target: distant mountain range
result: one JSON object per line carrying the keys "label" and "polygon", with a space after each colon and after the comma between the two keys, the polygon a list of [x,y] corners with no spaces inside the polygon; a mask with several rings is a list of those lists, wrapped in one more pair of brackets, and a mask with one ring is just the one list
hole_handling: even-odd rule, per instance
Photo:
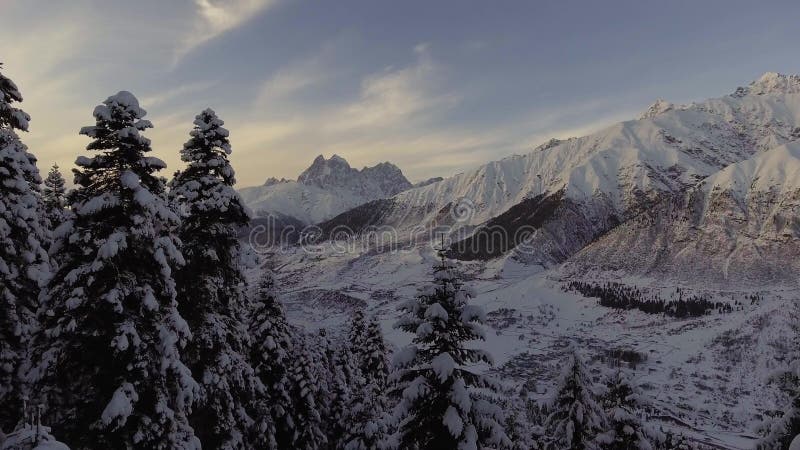
{"label": "distant mountain range", "polygon": [[[550,269],[568,261],[572,270],[626,268],[641,274],[686,270],[680,258],[690,258],[687,248],[678,252],[679,245],[687,245],[711,259],[702,268],[719,281],[735,275],[740,282],[749,279],[738,275],[758,268],[757,280],[783,278],[797,272],[793,261],[778,271],[772,258],[791,255],[797,243],[796,191],[788,184],[792,177],[778,176],[776,171],[789,169],[798,161],[793,141],[800,137],[800,76],[769,73],[723,97],[679,106],[659,99],[639,119],[621,122],[584,137],[550,141],[528,153],[491,162],[474,170],[410,190],[408,183],[391,183],[395,196],[387,189],[376,189],[372,199],[362,194],[347,203],[368,202],[335,216],[336,207],[310,218],[328,231],[345,224],[358,232],[372,226],[394,226],[401,236],[420,226],[449,226],[455,241],[481,240],[481,229],[503,225],[510,233],[525,225],[536,230],[522,240],[507,239],[494,245],[454,245],[450,255],[466,260],[508,258]],[[637,223],[657,220],[648,216],[666,211],[684,218],[666,223],[662,216],[657,227],[639,231]],[[785,241],[768,252],[761,252],[761,245],[775,238]],[[641,255],[652,251],[654,239],[665,246],[657,257]],[[759,189],[742,191],[740,187],[748,183],[756,183]],[[648,259],[646,264],[634,259],[634,254]],[[724,249],[709,249],[712,245],[723,245]],[[631,234],[631,226],[640,232]],[[694,239],[690,244],[680,239]]]}

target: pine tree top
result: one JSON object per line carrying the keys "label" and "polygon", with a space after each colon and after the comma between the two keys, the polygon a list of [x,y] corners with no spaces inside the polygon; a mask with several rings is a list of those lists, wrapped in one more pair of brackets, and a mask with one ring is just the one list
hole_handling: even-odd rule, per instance
{"label": "pine tree top", "polygon": [[229,131],[223,127],[224,123],[211,108],[207,108],[195,117],[194,128],[190,133],[190,139],[185,143],[181,153],[181,160],[190,164],[186,171],[200,170],[212,173],[221,178],[229,187],[236,183],[234,171],[227,158],[232,152],[229,140]]}
{"label": "pine tree top", "polygon": [[[14,82],[0,73],[0,128],[14,129],[24,131],[28,131],[29,123],[31,119],[27,113],[20,109],[13,106],[14,102],[21,102],[23,98]],[[2,70],[2,63],[0,63],[0,70]]]}

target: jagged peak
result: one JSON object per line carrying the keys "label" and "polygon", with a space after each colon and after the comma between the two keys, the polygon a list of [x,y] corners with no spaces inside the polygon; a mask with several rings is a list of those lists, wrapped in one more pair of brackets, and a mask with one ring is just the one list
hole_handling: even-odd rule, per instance
{"label": "jagged peak", "polygon": [[378,186],[385,192],[392,195],[403,190],[410,188],[411,184],[405,177],[397,166],[389,162],[383,162],[371,167],[365,167],[361,170],[354,168],[341,156],[334,154],[328,160],[322,155],[317,156],[309,167],[299,175],[297,181],[302,184],[313,185],[323,188],[333,187],[360,186],[364,183],[371,183]]}
{"label": "jagged peak", "polygon": [[646,119],[653,118],[661,114],[670,110],[674,109],[674,104],[665,100],[659,97],[654,103],[649,106],[647,110],[644,111],[640,117],[640,119]]}
{"label": "jagged peak", "polygon": [[776,72],[766,72],[756,80],[752,82],[746,87],[739,87],[733,95],[739,97],[747,95],[782,94],[791,94],[800,93],[800,76],[791,74],[784,74]]}

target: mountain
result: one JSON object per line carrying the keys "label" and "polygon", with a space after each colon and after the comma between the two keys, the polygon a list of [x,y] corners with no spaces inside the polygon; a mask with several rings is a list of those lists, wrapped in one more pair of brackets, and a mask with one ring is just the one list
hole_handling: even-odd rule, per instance
{"label": "mountain", "polygon": [[[674,105],[661,100],[648,109],[640,119],[621,122],[584,137],[551,141],[524,155],[515,155],[429,185],[404,191],[388,200],[364,205],[323,223],[323,232],[345,224],[357,231],[369,226],[392,226],[407,239],[419,228],[449,227],[452,241],[451,255],[464,259],[489,259],[512,253],[516,259],[549,267],[559,264],[608,231],[667,199],[684,192],[704,179],[728,166],[789,142],[800,135],[800,77],[768,73],[746,87],[740,87],[731,95],[686,105]],[[498,236],[490,231],[498,225],[505,226],[506,236]]]}
{"label": "mountain", "polygon": [[[398,305],[413,297],[430,276],[440,243],[432,231],[451,230],[450,254],[466,260],[459,264],[476,296],[471,301],[487,309],[487,340],[476,345],[495,354],[494,374],[517,386],[537,380],[528,393],[538,399],[549,398],[557,387],[552,382],[563,365],[564,350],[576,344],[599,372],[605,364],[634,378],[653,409],[647,419],[655,427],[681,435],[711,448],[734,449],[754,448],[759,435],[755,430],[791,401],[779,386],[765,381],[796,357],[792,340],[797,334],[798,277],[800,266],[800,77],[769,73],[726,96],[686,105],[657,101],[636,120],[624,121],[584,137],[550,141],[525,154],[492,162],[464,173],[358,206],[319,225],[328,234],[342,226],[365,232],[351,242],[323,242],[317,246],[289,246],[274,256],[290,317],[307,327],[348,327],[355,308],[363,308],[381,322],[387,341],[400,346],[408,340],[395,327]],[[675,315],[646,308],[622,309],[605,306],[597,297],[663,302],[677,312],[681,303],[706,304],[697,315]],[[499,229],[520,235],[519,241],[493,232]],[[393,237],[403,244],[392,248]]]}
{"label": "mountain", "polygon": [[795,141],[729,166],[704,180],[701,184],[682,195],[667,200],[656,207],[621,225],[583,249],[566,263],[562,271],[571,276],[622,274],[672,280],[684,284],[715,284],[729,286],[762,286],[795,285],[800,268],[800,142]]}
{"label": "mountain", "polygon": [[412,187],[399,168],[390,163],[386,162],[359,170],[351,167],[345,159],[335,154],[327,160],[321,154],[313,162],[309,168],[302,172],[296,181],[271,178],[262,186],[244,188],[239,191],[247,205],[260,217],[271,215],[289,221],[294,221],[308,225],[320,222],[331,218],[338,214],[370,201],[382,198],[390,197]]}

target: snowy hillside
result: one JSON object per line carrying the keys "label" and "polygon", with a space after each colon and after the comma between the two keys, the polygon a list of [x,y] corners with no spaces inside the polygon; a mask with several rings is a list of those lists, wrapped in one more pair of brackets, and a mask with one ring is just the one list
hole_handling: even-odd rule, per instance
{"label": "snowy hillside", "polygon": [[[533,250],[517,256],[524,260],[549,266],[563,261],[609,229],[668,197],[680,193],[727,166],[792,140],[800,123],[800,81],[797,77],[769,73],[730,96],[679,106],[659,101],[639,119],[620,123],[590,135],[561,141],[553,140],[525,155],[508,157],[430,185],[406,191],[381,204],[379,212],[372,205],[329,222],[327,229],[344,224],[354,216],[371,215],[368,225],[389,225],[407,229],[418,226],[452,225],[463,234],[453,236],[456,240],[466,237],[478,227],[508,212],[514,217],[502,217],[502,223],[533,224],[538,229],[528,244]],[[511,239],[502,252],[487,255],[463,253],[462,259],[497,257],[521,242]]]}
{"label": "snowy hillside", "polygon": [[386,162],[360,170],[352,168],[346,160],[336,155],[326,160],[321,154],[313,161],[312,165],[301,174],[296,181],[269,179],[265,185],[240,189],[240,194],[249,207],[259,216],[271,214],[281,217],[291,217],[305,224],[314,224],[331,218],[338,214],[372,200],[389,197],[410,188],[411,184],[397,167],[390,163]]}
{"label": "snowy hillside", "polygon": [[701,281],[705,284],[712,282],[729,285],[773,286],[784,283],[795,285],[800,270],[800,142],[793,142],[732,165],[709,177],[696,188],[669,200],[636,218],[623,224],[584,249],[565,265],[564,272],[572,276],[584,277],[587,272],[600,271],[658,277],[669,276],[685,283]]}

